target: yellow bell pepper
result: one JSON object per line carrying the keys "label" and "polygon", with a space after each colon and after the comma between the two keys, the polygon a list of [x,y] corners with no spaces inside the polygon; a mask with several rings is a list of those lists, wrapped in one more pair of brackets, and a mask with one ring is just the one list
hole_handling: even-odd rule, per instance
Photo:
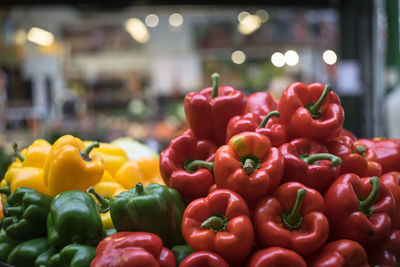
{"label": "yellow bell pepper", "polygon": [[45,140],[41,139],[37,139],[27,148],[25,154],[24,158],[22,161],[22,166],[26,166],[39,168],[43,168],[48,155],[52,147],[50,143]]}
{"label": "yellow bell pepper", "polygon": [[61,192],[73,190],[80,190],[85,191],[91,186],[99,182],[101,179],[104,173],[105,166],[100,154],[90,151],[100,143],[96,142],[87,147],[85,145],[81,139],[68,135],[66,135],[59,138],[53,145],[45,163],[43,177],[44,182],[48,188],[50,196],[55,196]]}
{"label": "yellow bell pepper", "polygon": [[156,183],[160,184],[165,185],[165,184],[160,173],[159,165],[159,161],[157,157],[141,157],[134,161],[130,161],[126,163],[119,169],[114,177],[116,181],[127,189],[134,187],[138,182],[142,183],[144,187],[151,183]]}
{"label": "yellow bell pepper", "polygon": [[[98,148],[94,148],[93,151],[99,153],[103,159],[104,160],[105,168],[114,177],[119,168],[125,163],[129,160],[128,156],[124,150],[120,147],[119,146],[108,143],[100,143],[100,145]],[[87,146],[93,143],[93,141],[84,141],[85,145]]]}

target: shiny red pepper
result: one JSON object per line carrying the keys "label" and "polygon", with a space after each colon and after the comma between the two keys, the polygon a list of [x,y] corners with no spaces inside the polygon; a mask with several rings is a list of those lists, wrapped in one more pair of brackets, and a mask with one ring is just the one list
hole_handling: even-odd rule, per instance
{"label": "shiny red pepper", "polygon": [[219,75],[215,73],[212,76],[213,82],[213,86],[202,90],[199,92],[191,92],[186,95],[184,101],[184,109],[189,127],[194,134],[200,139],[210,140],[219,146],[225,144],[226,134],[226,127],[229,121],[233,116],[243,114],[246,106],[246,97],[242,92],[238,91],[231,87],[226,86],[222,87],[218,87],[218,83]]}
{"label": "shiny red pepper", "polygon": [[180,263],[179,267],[229,267],[229,265],[222,257],[217,254],[213,252],[207,251],[198,251],[191,254],[187,257]]}
{"label": "shiny red pepper", "polygon": [[360,244],[352,240],[342,239],[344,240],[337,240],[326,244],[306,261],[309,267],[338,267],[342,266],[351,267],[369,267],[366,251],[364,249]]}
{"label": "shiny red pepper", "polygon": [[383,175],[379,178],[380,180],[392,193],[396,203],[396,208],[394,217],[392,219],[392,228],[400,230],[400,172],[390,172]]}
{"label": "shiny red pepper", "polygon": [[231,138],[227,145],[222,146],[217,150],[214,163],[214,175],[217,188],[225,188],[230,189],[238,193],[245,199],[250,207],[258,200],[263,197],[272,193],[280,185],[284,169],[283,158],[280,151],[276,148],[272,147],[269,138],[261,134],[253,132],[243,132]]}
{"label": "shiny red pepper", "polygon": [[377,156],[375,152],[371,149],[366,146],[361,140],[354,141],[351,137],[347,136],[341,136],[331,140],[326,143],[326,145],[330,153],[334,154],[342,159],[341,169],[341,173],[355,173],[361,177],[374,176],[380,176],[382,173],[382,169],[381,165],[377,161]]}
{"label": "shiny red pepper", "polygon": [[387,236],[391,228],[391,222],[395,212],[396,205],[392,192],[376,177],[361,178],[352,172],[341,176],[330,186],[325,195],[326,212],[330,225],[330,235],[331,239],[350,239],[355,241],[364,246],[370,246],[376,244]]}
{"label": "shiny red pepper", "polygon": [[90,267],[117,267],[140,266],[151,266],[174,267],[176,264],[174,254],[167,248],[163,247],[162,240],[155,234],[144,232],[120,232],[111,235],[103,239],[98,245],[96,249],[96,256],[91,263]]}
{"label": "shiny red pepper", "polygon": [[259,116],[254,113],[247,113],[244,115],[238,115],[233,117],[229,122],[227,128],[227,135],[226,133],[227,142],[235,135],[246,131],[253,132],[261,133],[269,138],[273,147],[278,147],[283,144],[286,140],[286,128],[281,124],[277,123],[277,119],[273,120],[273,117],[279,117],[279,112],[275,111],[271,111],[260,120]]}
{"label": "shiny red pepper", "polygon": [[278,247],[271,247],[264,249],[260,250],[251,255],[247,262],[245,266],[248,267],[295,267],[293,266],[300,267],[307,267],[307,265],[303,258],[295,252],[284,248]]}
{"label": "shiny red pepper", "polygon": [[277,108],[278,102],[278,101],[273,98],[268,92],[256,92],[251,94],[247,96],[246,104],[245,113],[253,113],[257,114],[260,118],[261,121],[264,117],[266,115]]}
{"label": "shiny red pepper", "polygon": [[192,134],[190,129],[183,134],[173,139],[165,150],[160,154],[160,172],[166,184],[180,192],[180,193],[186,200],[190,201],[196,198],[206,196],[209,188],[214,183],[213,168],[213,161],[217,147],[212,142],[205,140],[200,140]]}
{"label": "shiny red pepper", "polygon": [[360,141],[368,147],[375,151],[377,157],[377,161],[381,164],[382,168],[382,173],[384,174],[388,172],[395,171],[400,171],[400,140],[395,138],[390,139],[374,138],[373,140],[369,139],[360,139]]}
{"label": "shiny red pepper", "polygon": [[280,185],[272,196],[266,197],[259,201],[253,210],[253,221],[256,239],[262,247],[266,247],[277,246],[292,250],[303,256],[310,255],[322,246],[327,240],[329,233],[329,224],[328,220],[324,214],[325,208],[324,199],[320,193],[297,182],[290,182]]}
{"label": "shiny red pepper", "polygon": [[227,261],[232,266],[240,266],[246,259],[251,251],[254,239],[254,235],[252,223],[249,216],[249,210],[244,200],[236,193],[230,190],[224,189],[219,189],[214,191],[204,198],[199,198],[191,202],[187,207],[184,213],[182,223],[182,233],[187,244],[192,248],[197,251],[205,250],[217,253]]}
{"label": "shiny red pepper", "polygon": [[340,169],[341,159],[328,153],[328,149],[320,143],[306,138],[297,138],[288,143],[286,143],[279,147],[284,159],[284,164],[285,168],[283,182],[296,181],[315,189],[323,194],[332,183],[340,174]]}
{"label": "shiny red pepper", "polygon": [[397,263],[397,258],[400,257],[400,230],[392,230],[386,238],[382,240],[380,244],[367,249],[368,258],[368,262],[369,262],[371,266],[377,266],[394,267],[398,266]]}
{"label": "shiny red pepper", "polygon": [[342,127],[344,120],[344,111],[340,104],[340,100],[336,93],[333,92],[331,86],[327,85],[325,86],[319,83],[313,83],[308,85],[298,82],[289,85],[282,95],[277,108],[281,115],[279,120],[283,124],[287,126],[287,132],[290,140],[297,137],[304,137],[317,140],[324,142],[328,140],[331,135],[336,132]]}

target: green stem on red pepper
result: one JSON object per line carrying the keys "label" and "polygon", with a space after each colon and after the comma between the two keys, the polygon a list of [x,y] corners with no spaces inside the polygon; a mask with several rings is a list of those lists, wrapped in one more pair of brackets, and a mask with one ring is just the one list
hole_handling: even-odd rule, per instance
{"label": "green stem on red pepper", "polygon": [[226,229],[227,219],[223,214],[218,214],[210,217],[204,221],[203,222],[201,225],[202,228],[207,228],[215,231],[218,232],[224,231]]}
{"label": "green stem on red pepper", "polygon": [[218,96],[218,81],[220,77],[221,76],[217,73],[213,73],[211,76],[213,82],[212,83],[212,89],[213,87],[212,92],[211,99],[209,100],[211,100],[216,97]]}
{"label": "green stem on red pepper", "polygon": [[270,112],[264,117],[264,118],[261,123],[260,122],[259,128],[264,128],[266,125],[268,121],[271,117],[279,117],[280,115],[279,111],[275,110]]}
{"label": "green stem on red pepper", "polygon": [[318,154],[313,154],[308,156],[306,155],[302,155],[299,157],[309,165],[314,164],[316,161],[321,160],[327,160],[331,161],[332,165],[332,167],[336,167],[342,164],[342,159],[334,155],[327,153],[316,153]]}
{"label": "green stem on red pepper", "polygon": [[201,160],[197,160],[189,159],[185,161],[184,165],[184,169],[189,172],[192,173],[202,168],[208,169],[211,172],[213,172],[214,164],[213,162],[209,162]]}
{"label": "green stem on red pepper", "polygon": [[373,176],[369,181],[373,186],[371,192],[367,198],[360,197],[359,200],[359,211],[363,212],[366,216],[369,216],[374,212],[373,205],[375,201],[378,196],[379,192],[379,178],[375,176]]}
{"label": "green stem on red pepper", "polygon": [[98,148],[100,145],[101,144],[97,141],[94,142],[87,146],[84,150],[80,152],[81,156],[85,161],[89,161],[90,163],[91,159],[89,156],[90,152],[95,148]]}
{"label": "green stem on red pepper", "polygon": [[3,195],[9,196],[11,194],[11,190],[10,185],[6,185],[8,186],[1,187],[0,190],[0,194],[5,194]]}
{"label": "green stem on red pepper", "polygon": [[102,213],[106,213],[108,210],[109,212],[109,201],[105,198],[104,198],[96,192],[96,191],[93,186],[90,186],[87,190],[87,192],[93,194],[96,198],[98,200],[97,204],[99,212]]}
{"label": "green stem on red pepper", "polygon": [[242,168],[246,174],[249,174],[260,167],[261,160],[256,157],[252,155],[247,155],[241,158]]}
{"label": "green stem on red pepper", "polygon": [[367,148],[365,147],[367,146],[360,145],[356,145],[356,152],[362,156],[365,157],[366,155],[365,153]]}
{"label": "green stem on red pepper", "polygon": [[294,229],[299,228],[301,224],[303,219],[301,215],[300,214],[300,210],[302,202],[304,197],[307,192],[307,190],[303,189],[299,189],[297,192],[297,196],[296,201],[292,210],[287,210],[283,212],[282,217],[284,224],[290,229]]}
{"label": "green stem on red pepper", "polygon": [[315,119],[320,117],[322,112],[321,110],[321,106],[322,106],[324,100],[332,89],[331,85],[327,84],[326,86],[325,84],[324,90],[319,99],[315,103],[311,103],[307,104],[307,108],[309,111],[312,117],[313,118]]}
{"label": "green stem on red pepper", "polygon": [[22,163],[25,159],[25,157],[19,152],[18,151],[18,147],[17,143],[13,143],[14,156],[20,160]]}

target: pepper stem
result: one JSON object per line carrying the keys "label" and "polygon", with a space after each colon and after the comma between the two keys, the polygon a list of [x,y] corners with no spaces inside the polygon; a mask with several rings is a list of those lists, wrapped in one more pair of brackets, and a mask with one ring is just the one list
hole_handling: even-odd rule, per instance
{"label": "pepper stem", "polygon": [[139,194],[143,194],[144,190],[143,184],[139,182],[138,182],[135,187],[136,193]]}
{"label": "pepper stem", "polygon": [[6,185],[6,186],[0,188],[0,194],[5,194],[3,195],[9,196],[11,194],[11,190],[10,185]]}
{"label": "pepper stem", "polygon": [[300,209],[303,199],[307,192],[307,191],[308,190],[300,188],[302,189],[298,189],[296,201],[292,210],[287,210],[282,214],[282,218],[285,225],[290,229],[294,229],[299,228],[301,224],[303,219],[301,215],[300,214]]}
{"label": "pepper stem", "polygon": [[93,194],[98,201],[98,205],[99,211],[100,213],[104,213],[108,211],[109,209],[109,201],[108,201],[103,197],[97,193],[93,186],[90,186],[87,190],[87,192]]}
{"label": "pepper stem", "polygon": [[22,163],[25,159],[25,157],[19,152],[18,151],[18,147],[17,143],[13,143],[14,156],[20,160]]}
{"label": "pepper stem", "polygon": [[211,172],[213,172],[214,164],[213,162],[209,162],[201,160],[195,160],[189,159],[185,161],[184,165],[184,169],[189,172],[192,173],[202,168],[208,169]]}
{"label": "pepper stem", "polygon": [[220,77],[221,76],[217,73],[213,73],[211,76],[212,80],[212,88],[213,86],[211,98],[210,100],[211,100],[216,97],[218,96],[218,81]]}
{"label": "pepper stem", "polygon": [[215,231],[216,232],[220,232],[225,230],[226,229],[227,219],[223,214],[218,214],[210,217],[204,221],[203,222],[201,225],[202,228],[208,228]]}
{"label": "pepper stem", "polygon": [[98,148],[100,145],[101,144],[97,141],[94,142],[87,146],[84,150],[80,152],[82,158],[87,161],[91,161],[91,158],[89,156],[90,152],[95,148]]}
{"label": "pepper stem", "polygon": [[325,84],[324,90],[317,102],[308,104],[307,107],[307,108],[311,114],[311,116],[315,119],[321,116],[322,110],[321,112],[321,107],[325,98],[326,98],[330,91],[331,93],[332,89],[331,85],[327,84],[326,86]]}
{"label": "pepper stem", "polygon": [[280,117],[280,112],[276,110],[269,112],[264,118],[261,123],[260,122],[259,128],[264,128],[266,125],[268,121],[271,117]]}
{"label": "pepper stem", "polygon": [[361,197],[360,196],[359,203],[359,211],[363,212],[366,216],[370,216],[374,211],[373,206],[373,204],[378,196],[379,192],[379,179],[377,176],[373,176],[369,181],[373,186],[372,190],[368,197],[364,199]]}
{"label": "pepper stem", "polygon": [[10,215],[19,217],[22,216],[23,212],[24,212],[24,208],[20,206],[16,207],[9,207],[5,209],[5,214],[10,214]]}
{"label": "pepper stem", "polygon": [[255,163],[252,159],[248,158],[247,158],[244,163],[243,165],[243,169],[247,175],[248,174],[249,174],[254,171],[255,167]]}
{"label": "pepper stem", "polygon": [[307,156],[299,157],[304,161],[309,165],[310,165],[314,163],[319,160],[330,160],[332,164],[332,167],[336,167],[342,164],[342,159],[334,155],[327,153],[316,153],[318,154],[314,154]]}
{"label": "pepper stem", "polygon": [[356,145],[356,152],[362,156],[365,157],[365,153],[367,149],[366,146],[362,145]]}

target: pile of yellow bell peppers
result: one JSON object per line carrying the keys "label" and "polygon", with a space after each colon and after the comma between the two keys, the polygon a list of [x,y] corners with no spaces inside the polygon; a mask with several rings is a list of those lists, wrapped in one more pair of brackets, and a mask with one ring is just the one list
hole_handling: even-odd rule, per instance
{"label": "pile of yellow bell peppers", "polygon": [[[112,197],[135,186],[139,181],[145,186],[151,183],[165,184],[161,176],[159,168],[159,162],[157,157],[142,157],[132,161],[121,147],[113,144],[90,141],[84,141],[71,135],[61,136],[53,145],[46,141],[41,139],[35,141],[28,147],[18,152],[18,148],[14,144],[15,159],[9,167],[0,185],[3,190],[9,190],[11,194],[18,187],[29,187],[54,197],[62,192],[73,190],[80,190],[85,191],[92,186],[101,197]],[[101,213],[104,229],[114,228],[109,212]],[[2,215],[2,205],[1,206],[0,219]],[[1,201],[4,205],[4,196]]]}

